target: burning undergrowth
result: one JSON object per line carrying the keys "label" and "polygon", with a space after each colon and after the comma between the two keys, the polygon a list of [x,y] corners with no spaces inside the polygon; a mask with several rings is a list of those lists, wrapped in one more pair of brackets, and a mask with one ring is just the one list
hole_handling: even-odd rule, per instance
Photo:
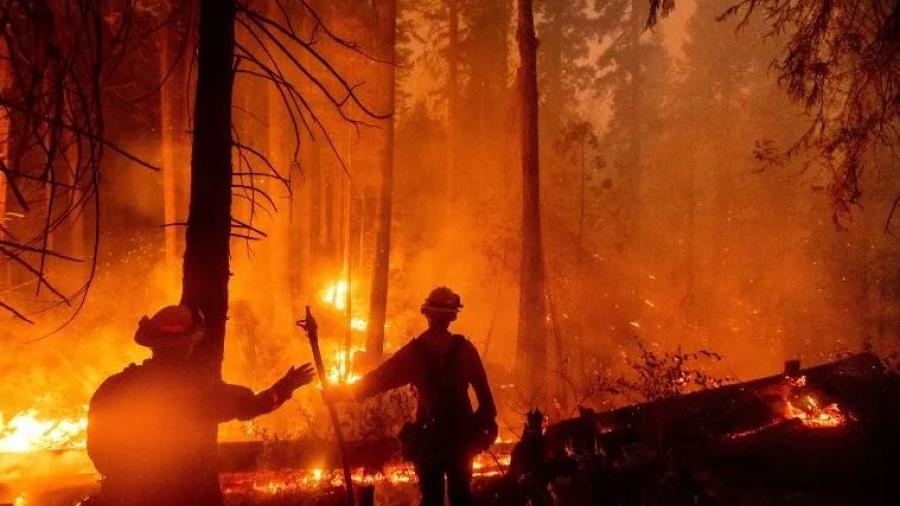
{"label": "burning undergrowth", "polygon": [[[542,415],[531,421],[520,439],[506,436],[489,453],[479,456],[472,471],[483,504],[518,504],[539,498],[553,504],[773,504],[774,498],[794,495],[808,499],[826,489],[830,497],[860,497],[853,480],[870,480],[859,472],[865,460],[882,466],[900,445],[894,431],[900,416],[900,381],[873,356],[861,355],[805,370],[796,362],[788,362],[782,374],[741,383],[705,371],[722,360],[716,353],[660,352],[639,346],[639,353],[629,360],[630,374],[602,384],[607,396],[632,399],[631,405],[601,412],[582,407],[579,416],[550,423]],[[229,505],[340,504],[343,479],[330,431],[317,421],[315,413],[306,413],[306,427],[291,435],[251,426],[244,427],[252,440],[221,445],[222,484]],[[43,475],[63,484],[69,475],[81,477],[68,485],[69,494],[54,492],[67,500],[95,488],[96,476],[86,473],[79,418],[44,419],[38,411],[4,419],[0,440],[8,453],[3,456],[5,481],[15,484],[2,490],[0,501],[12,501],[24,493],[28,504],[72,504],[46,500],[39,485],[21,472],[38,461],[56,470]],[[353,478],[358,486],[373,485],[378,504],[408,504],[416,500],[416,479],[412,467],[399,459],[394,434],[413,406],[410,392],[402,390],[376,398],[341,414],[348,434],[352,434]],[[877,481],[866,489],[877,496],[882,491]]]}

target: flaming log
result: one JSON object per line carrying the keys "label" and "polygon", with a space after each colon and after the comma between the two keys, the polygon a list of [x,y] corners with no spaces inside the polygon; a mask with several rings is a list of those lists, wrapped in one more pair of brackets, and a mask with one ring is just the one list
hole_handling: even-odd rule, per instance
{"label": "flaming log", "polygon": [[801,418],[810,425],[836,425],[821,417],[825,411],[836,417],[840,417],[843,409],[850,413],[880,412],[880,405],[871,399],[884,382],[892,382],[892,377],[886,374],[879,358],[868,354],[860,354],[841,360],[801,371],[793,360],[788,362],[784,373],[746,382],[617,409],[596,415],[596,422],[600,432],[634,431],[640,434],[654,434],[658,431],[661,417],[665,426],[663,430],[669,437],[693,439],[714,436],[723,437],[731,434],[757,429],[784,419]]}
{"label": "flaming log", "polygon": [[[898,471],[900,404],[900,376],[887,371],[877,357],[863,354],[804,370],[795,362],[786,363],[785,373],[747,382],[626,407],[603,413],[583,410],[580,417],[552,425],[543,433],[527,434],[514,451],[505,493],[518,503],[552,491],[558,497],[574,497],[572,504],[644,504],[648,501],[667,504],[682,504],[698,498],[722,504],[767,504],[776,497],[796,496],[811,500],[845,498],[848,504],[882,504],[887,497],[895,505],[898,494],[891,486]],[[538,459],[527,448],[541,448]]]}

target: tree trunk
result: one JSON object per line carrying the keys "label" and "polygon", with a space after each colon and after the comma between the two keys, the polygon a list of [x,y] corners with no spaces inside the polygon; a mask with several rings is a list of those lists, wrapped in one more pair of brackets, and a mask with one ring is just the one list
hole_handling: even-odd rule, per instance
{"label": "tree trunk", "polygon": [[448,61],[447,106],[448,136],[448,168],[446,176],[447,204],[447,220],[452,220],[453,202],[456,197],[456,179],[458,175],[457,159],[458,137],[459,91],[459,0],[447,0],[448,12],[448,46],[447,55]]}
{"label": "tree trunk", "polygon": [[[5,109],[0,111],[0,160],[7,168],[12,166],[9,157],[11,138],[11,118]],[[0,40],[0,90],[6,90],[13,82],[9,65],[8,54],[5,43]],[[0,230],[0,239],[4,239],[6,234],[4,232],[6,225],[5,219],[7,210],[7,178],[6,174],[0,174],[0,225],[4,225]],[[9,262],[0,262],[0,285],[7,287],[11,286],[9,276]]]}
{"label": "tree trunk", "polygon": [[[294,236],[294,229],[300,229],[300,222],[295,220],[295,208],[300,206],[294,204],[291,190],[281,181],[269,177],[268,182],[268,192],[278,204],[278,212],[275,216],[267,247],[271,253],[270,266],[275,298],[287,301],[287,305],[292,315],[299,315],[303,308],[297,295],[299,280],[298,273],[304,270],[308,261],[302,249],[298,248]],[[292,185],[293,160],[291,151],[288,147],[290,140],[289,136],[291,127],[282,97],[275,85],[267,83],[267,139],[269,160]],[[277,20],[281,12],[277,0],[268,0],[267,8],[269,16]],[[301,192],[297,192],[295,198],[302,200]]]}
{"label": "tree trunk", "polygon": [[193,49],[192,38],[177,20],[165,25],[159,32],[159,64],[160,78],[165,79],[160,90],[160,107],[161,153],[163,185],[164,225],[165,262],[167,275],[174,273],[177,265],[179,253],[184,250],[182,228],[173,224],[183,220],[187,205],[187,195],[189,156],[187,151],[189,146],[187,88]]}
{"label": "tree trunk", "polygon": [[[366,349],[369,360],[373,363],[379,363],[383,355],[389,275],[389,266],[391,241],[392,204],[394,149],[394,115],[385,121],[382,151],[382,172],[380,194],[380,209],[376,240]],[[385,109],[393,112],[395,107],[396,53],[396,0],[387,0],[382,3],[382,11],[378,17],[380,51],[392,64],[384,65]]]}
{"label": "tree trunk", "polygon": [[642,161],[642,143],[644,132],[644,98],[645,76],[642,66],[641,37],[645,25],[644,6],[645,0],[631,0],[628,42],[630,46],[630,52],[627,64],[627,69],[630,81],[628,85],[628,98],[630,107],[626,169],[631,173],[631,183],[629,187],[630,212],[631,222],[627,225],[637,232],[634,236],[634,245],[638,251],[643,251],[643,222],[645,214],[641,205],[641,195],[645,182],[644,165]]}
{"label": "tree trunk", "polygon": [[518,16],[517,39],[520,58],[519,81],[519,101],[521,105],[521,153],[523,184],[522,243],[522,257],[521,261],[519,315],[517,338],[517,362],[520,381],[524,380],[525,391],[533,403],[539,403],[546,375],[546,324],[545,281],[541,231],[538,123],[538,100],[536,58],[538,42],[535,35],[532,5],[532,0],[518,0]]}
{"label": "tree trunk", "polygon": [[198,366],[213,376],[221,376],[228,302],[230,221],[231,217],[231,150],[232,146],[231,125],[231,109],[234,74],[233,68],[235,0],[200,0],[199,29],[199,46],[191,168],[191,196],[186,237],[182,302],[202,310],[206,320],[206,336],[197,348]]}

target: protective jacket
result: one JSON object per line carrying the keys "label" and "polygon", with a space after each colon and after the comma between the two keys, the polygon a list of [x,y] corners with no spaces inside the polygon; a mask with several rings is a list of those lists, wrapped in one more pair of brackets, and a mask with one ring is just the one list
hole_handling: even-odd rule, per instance
{"label": "protective jacket", "polygon": [[140,365],[133,364],[104,381],[90,400],[88,416],[87,443],[88,454],[102,477],[100,502],[105,505],[151,506],[222,505],[222,498],[218,483],[216,433],[218,423],[234,419],[246,420],[274,410],[286,400],[269,390],[256,394],[248,388],[200,376],[185,364],[148,359]]}
{"label": "protective jacket", "polygon": [[[496,416],[496,409],[483,365],[477,350],[472,343],[460,335],[455,335],[448,351],[442,357],[430,348],[425,339],[426,332],[405,345],[376,369],[361,379],[357,389],[358,396],[363,399],[382,392],[406,385],[413,385],[417,399],[416,422],[437,422],[448,431],[466,426],[474,418],[493,420]],[[478,406],[477,412],[473,410],[468,391],[470,384],[474,391]],[[440,437],[449,443],[456,443],[456,434],[444,432]]]}

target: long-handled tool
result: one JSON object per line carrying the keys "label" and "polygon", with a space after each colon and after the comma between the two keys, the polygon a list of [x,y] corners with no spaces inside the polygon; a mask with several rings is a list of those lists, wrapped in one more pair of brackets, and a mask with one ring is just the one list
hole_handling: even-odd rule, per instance
{"label": "long-handled tool", "polygon": [[323,397],[333,426],[337,441],[342,462],[347,499],[348,506],[355,506],[351,470],[348,458],[344,436],[338,419],[337,412],[334,406],[324,394],[324,390],[327,380],[327,376],[318,343],[317,324],[311,313],[310,306],[306,305],[306,310],[305,319],[297,322],[297,325],[303,329],[306,333],[312,350],[313,356],[320,380],[323,386]]}

